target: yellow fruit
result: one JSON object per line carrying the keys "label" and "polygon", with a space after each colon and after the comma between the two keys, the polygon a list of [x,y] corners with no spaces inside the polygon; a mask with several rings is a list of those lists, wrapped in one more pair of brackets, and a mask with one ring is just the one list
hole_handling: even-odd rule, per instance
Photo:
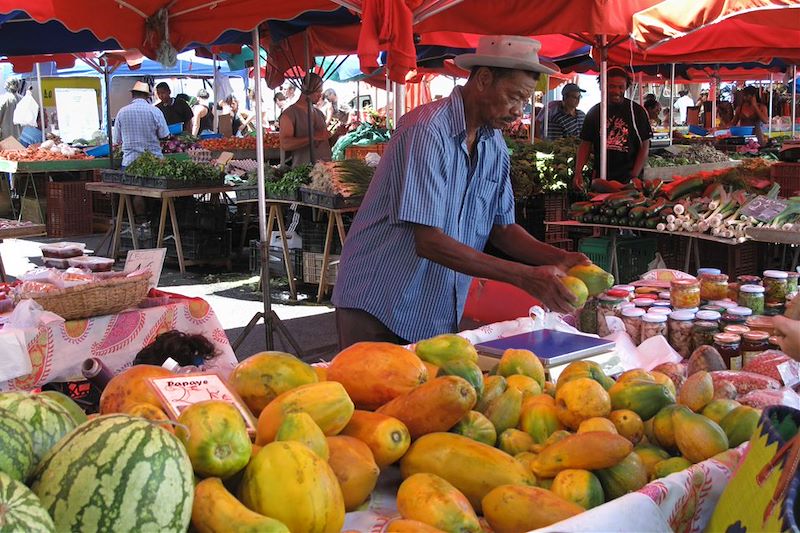
{"label": "yellow fruit", "polygon": [[234,369],[229,378],[229,384],[239,395],[254,415],[258,416],[265,406],[279,395],[299,386],[319,381],[319,370],[309,365],[291,354],[274,351],[268,351],[252,355],[238,364]]}
{"label": "yellow fruit", "polygon": [[497,447],[510,455],[514,456],[520,453],[528,451],[530,447],[534,442],[532,437],[528,433],[513,428],[509,428],[502,432],[498,438]]}
{"label": "yellow fruit", "polygon": [[548,526],[584,512],[584,508],[560,497],[548,490],[536,487],[512,485],[505,485],[496,488],[488,493],[482,500],[482,506],[484,515],[492,529],[496,533],[520,533]]}
{"label": "yellow fruit", "polygon": [[583,281],[576,277],[570,276],[561,277],[562,284],[575,296],[576,300],[573,304],[576,308],[581,308],[585,303],[589,295],[588,289]]}
{"label": "yellow fruit", "polygon": [[484,382],[483,393],[478,400],[473,410],[484,413],[489,404],[496,398],[505,392],[508,387],[506,379],[502,376],[496,375],[490,375],[484,378]]}
{"label": "yellow fruit", "polygon": [[523,404],[523,406],[520,417],[519,427],[530,435],[535,443],[543,443],[556,431],[564,428],[559,420],[557,411],[554,406],[543,403]]}
{"label": "yellow fruit", "polygon": [[705,406],[702,411],[701,414],[712,420],[719,425],[726,415],[741,405],[738,401],[729,399],[714,399]]}
{"label": "yellow fruit", "polygon": [[322,431],[309,414],[302,412],[295,413],[287,413],[277,432],[275,441],[295,441],[304,444],[323,459],[327,461],[329,458],[329,449],[325,436]]}
{"label": "yellow fruit", "polygon": [[609,420],[613,423],[619,434],[625,437],[635,445],[641,441],[644,435],[644,425],[642,419],[634,411],[626,409],[613,410],[608,416]]}
{"label": "yellow fruit", "polygon": [[545,373],[543,365],[537,356],[532,351],[521,349],[506,349],[498,363],[497,374],[506,377],[516,374],[524,375],[533,379],[539,384],[540,388],[544,388],[545,380]]}
{"label": "yellow fruit", "polygon": [[522,464],[528,469],[530,470],[532,464],[536,457],[537,454],[527,451],[514,455],[514,458]]}
{"label": "yellow fruit", "polygon": [[515,388],[522,392],[524,397],[542,395],[542,389],[536,380],[530,377],[518,374],[507,377],[506,379],[508,387]]}
{"label": "yellow fruit", "polygon": [[598,382],[588,378],[578,378],[566,383],[556,390],[556,407],[559,419],[566,427],[576,430],[583,420],[594,417],[605,417],[611,412],[611,401],[608,393]]}
{"label": "yellow fruit", "polygon": [[538,404],[542,404],[551,406],[555,407],[555,401],[554,397],[546,393],[543,393],[538,395],[525,397],[523,400],[523,411],[528,405]]}
{"label": "yellow fruit", "polygon": [[688,411],[688,407],[677,405],[668,405],[659,411],[652,420],[653,436],[656,438],[654,444],[658,444],[659,446],[668,450],[672,450],[676,449],[675,432],[673,421],[673,413],[680,410],[684,410]]}
{"label": "yellow fruit", "polygon": [[679,404],[685,405],[695,412],[701,412],[705,406],[712,401],[714,393],[713,381],[710,374],[706,371],[698,371],[688,377],[680,389],[677,400]]}
{"label": "yellow fruit", "polygon": [[609,468],[597,470],[595,473],[599,479],[603,488],[606,499],[611,500],[642,488],[648,481],[648,475],[646,467],[640,458],[636,453],[631,453],[617,464]]}
{"label": "yellow fruit", "polygon": [[601,366],[593,361],[583,360],[570,363],[561,373],[558,377],[556,389],[560,388],[566,383],[575,379],[582,378],[590,378],[600,383],[604,389],[609,390],[614,383],[614,380],[608,377],[603,371]]}
{"label": "yellow fruit", "polygon": [[410,476],[402,482],[397,493],[397,504],[398,510],[403,518],[416,520],[445,531],[457,531],[467,533],[478,533],[482,531],[478,518],[469,501],[460,491],[444,479],[436,475],[427,473],[418,473]]}
{"label": "yellow fruit", "polygon": [[607,432],[617,434],[619,433],[612,421],[606,418],[600,417],[592,417],[581,422],[576,433],[585,433],[593,431]]}
{"label": "yellow fruit", "polygon": [[672,395],[672,396],[676,396],[677,394],[674,381],[670,377],[663,373],[656,371],[652,371],[651,374],[656,382],[664,385],[668,388]]}
{"label": "yellow fruit", "polygon": [[634,452],[638,455],[643,464],[648,475],[648,479],[653,479],[655,467],[656,464],[662,461],[670,458],[669,453],[661,448],[650,444],[640,444],[634,448]]}
{"label": "yellow fruit", "polygon": [[386,533],[447,533],[447,532],[416,520],[400,519],[394,519],[387,527]]}
{"label": "yellow fruit", "polygon": [[544,448],[538,455],[532,466],[533,472],[539,478],[553,477],[559,472],[566,469],[578,469],[595,470],[613,467],[632,452],[633,446],[627,439],[615,434],[604,432],[590,432],[580,434],[570,435]]}
{"label": "yellow fruit", "polygon": [[226,489],[219,478],[208,478],[199,482],[195,488],[191,522],[198,533],[217,533],[223,531],[274,533],[289,533],[289,528],[278,520],[257,513],[247,508]]}
{"label": "yellow fruit", "polygon": [[415,346],[415,352],[422,360],[440,367],[447,361],[458,359],[466,360],[477,363],[478,359],[478,355],[476,350],[472,344],[466,339],[456,334],[443,334],[417,342]]}
{"label": "yellow fruit", "polygon": [[493,424],[486,416],[479,412],[475,411],[471,411],[466,415],[449,431],[464,436],[476,441],[481,442],[490,446],[494,446],[497,441],[497,433]]}
{"label": "yellow fruit", "polygon": [[330,451],[328,463],[336,476],[343,494],[345,509],[349,511],[353,511],[369,498],[376,485],[380,471],[368,446],[356,438],[343,435],[327,437],[327,446]]}
{"label": "yellow fruit", "polygon": [[596,265],[591,264],[589,265],[578,265],[574,266],[567,271],[568,276],[573,276],[581,280],[587,288],[589,296],[596,296],[600,294],[613,286],[614,282],[614,277],[609,273],[605,271]]}
{"label": "yellow fruit", "polygon": [[672,414],[676,444],[682,455],[688,460],[694,463],[700,462],[728,449],[729,445],[725,431],[717,424],[704,416],[685,410],[677,410]]}
{"label": "yellow fruit", "polygon": [[604,503],[604,494],[603,489],[599,480],[595,475],[587,470],[573,469],[568,469],[560,472],[555,476],[550,490],[557,495],[586,509],[595,507]]}
{"label": "yellow fruit", "polygon": [[651,382],[655,382],[654,376],[649,372],[645,370],[641,369],[632,369],[624,372],[617,378],[616,383],[624,383],[628,381],[635,380],[643,380]]}
{"label": "yellow fruit", "polygon": [[410,445],[411,439],[407,427],[398,419],[382,414],[359,410],[355,410],[347,426],[342,430],[341,434],[357,438],[368,445],[373,454],[375,462],[381,469],[400,459],[405,453]]}
{"label": "yellow fruit", "polygon": [[517,389],[509,387],[506,391],[492,401],[488,406],[483,414],[492,422],[498,434],[502,433],[506,429],[515,427],[519,424],[522,402],[522,393]]}

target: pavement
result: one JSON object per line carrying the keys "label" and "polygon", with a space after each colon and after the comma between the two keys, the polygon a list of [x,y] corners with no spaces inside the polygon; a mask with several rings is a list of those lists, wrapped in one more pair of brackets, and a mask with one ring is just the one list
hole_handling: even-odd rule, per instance
{"label": "pavement", "polygon": [[[203,298],[210,303],[226,332],[231,343],[235,343],[252,317],[264,309],[258,283],[258,276],[250,273],[248,263],[241,257],[235,257],[233,272],[226,272],[216,267],[189,267],[184,275],[180,273],[176,264],[166,263],[159,284],[159,288],[188,296]],[[270,284],[272,309],[285,329],[299,347],[303,354],[295,353],[279,325],[275,325],[274,349],[295,354],[310,362],[329,360],[337,353],[337,340],[333,309],[329,301],[316,305],[316,285],[299,284],[297,302],[289,301],[287,280],[274,278]],[[8,239],[0,243],[0,252],[7,274],[13,279],[42,264],[40,247],[41,243],[66,241],[86,243],[88,249],[97,251],[95,255],[103,256],[108,254],[108,240],[102,234],[56,239],[50,238]],[[240,360],[266,349],[266,332],[263,319],[244,338],[235,353]],[[125,261],[118,261],[116,266],[120,267]]]}

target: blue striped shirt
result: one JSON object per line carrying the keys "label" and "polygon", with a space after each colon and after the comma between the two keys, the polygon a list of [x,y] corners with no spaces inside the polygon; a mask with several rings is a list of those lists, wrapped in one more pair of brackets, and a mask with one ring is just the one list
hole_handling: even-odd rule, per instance
{"label": "blue striped shirt", "polygon": [[461,243],[482,251],[494,224],[505,225],[514,223],[514,203],[509,174],[510,165],[507,148],[499,130],[483,128],[478,132],[474,157],[470,160],[466,144],[466,126],[461,88],[457,86],[449,97],[416,108],[402,118],[382,159],[349,233],[342,255],[332,302],[338,307],[362,309],[375,316],[397,335],[412,342],[446,332],[455,332],[463,311],[471,277],[418,256],[415,249],[414,224],[438,228]]}
{"label": "blue striped shirt", "polygon": [[121,108],[117,114],[114,125],[114,141],[122,143],[123,156],[122,165],[128,166],[147,150],[158,157],[162,157],[162,153],[159,139],[169,136],[169,130],[163,114],[160,110],[143,99],[137,98],[128,105]]}

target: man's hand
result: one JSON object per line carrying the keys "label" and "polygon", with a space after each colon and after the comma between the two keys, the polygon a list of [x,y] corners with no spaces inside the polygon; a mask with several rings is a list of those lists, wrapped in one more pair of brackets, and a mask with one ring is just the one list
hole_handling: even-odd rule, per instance
{"label": "man's hand", "polygon": [[566,288],[560,280],[565,275],[557,266],[545,266],[535,267],[520,265],[521,270],[519,279],[516,285],[537,298],[550,310],[562,313],[569,313],[575,310],[576,296]]}
{"label": "man's hand", "polygon": [[800,321],[791,319],[784,316],[776,316],[772,318],[775,334],[778,338],[778,342],[783,352],[796,360],[800,360]]}
{"label": "man's hand", "polygon": [[578,265],[587,265],[591,264],[591,260],[585,255],[579,252],[565,252],[562,259],[555,265],[565,273],[572,267]]}

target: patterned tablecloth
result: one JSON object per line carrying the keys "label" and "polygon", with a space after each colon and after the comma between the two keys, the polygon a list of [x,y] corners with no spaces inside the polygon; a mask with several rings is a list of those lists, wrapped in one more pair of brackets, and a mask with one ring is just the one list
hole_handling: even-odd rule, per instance
{"label": "patterned tablecloth", "polygon": [[90,357],[99,357],[114,373],[129,366],[138,351],[151,342],[161,333],[174,329],[191,334],[204,334],[217,348],[219,355],[209,367],[227,377],[237,361],[223,328],[209,304],[204,300],[197,298],[173,298],[168,305],[142,309],[134,309],[117,314],[63,322],[55,322],[36,328],[21,330],[33,368],[30,374],[0,382],[0,390],[29,390],[51,381],[67,381],[81,376],[81,366],[84,360]]}

